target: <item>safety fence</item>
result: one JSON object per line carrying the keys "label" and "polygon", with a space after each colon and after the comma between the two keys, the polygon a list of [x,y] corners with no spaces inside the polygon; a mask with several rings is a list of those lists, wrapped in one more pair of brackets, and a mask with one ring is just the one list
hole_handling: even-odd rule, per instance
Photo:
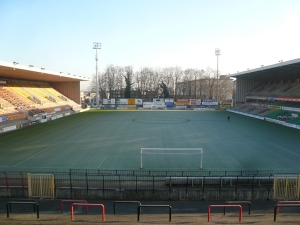
{"label": "safety fence", "polygon": [[[124,170],[89,170],[71,169],[67,172],[57,172],[49,173],[54,176],[53,195],[54,198],[78,198],[129,199],[136,198],[143,199],[154,199],[169,198],[167,199],[186,198],[182,196],[192,196],[193,199],[200,199],[209,198],[209,195],[222,195],[222,193],[230,194],[235,196],[237,193],[245,191],[251,195],[258,190],[265,192],[268,197],[273,189],[274,177],[272,171],[180,171],[158,171]],[[42,174],[44,173],[16,172],[0,172],[0,196],[4,197],[29,197],[28,189],[29,190],[50,185],[43,184],[42,178],[39,178],[41,183],[34,182],[35,187],[30,187],[31,182],[30,180],[31,174]],[[48,196],[39,196],[43,198]]]}

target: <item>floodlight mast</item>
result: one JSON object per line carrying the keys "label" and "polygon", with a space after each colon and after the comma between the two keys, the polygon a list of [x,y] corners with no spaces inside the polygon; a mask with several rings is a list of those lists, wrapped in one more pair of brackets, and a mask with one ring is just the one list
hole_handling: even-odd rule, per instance
{"label": "floodlight mast", "polygon": [[99,108],[99,94],[98,79],[98,58],[97,49],[101,49],[101,43],[97,42],[94,42],[93,45],[93,49],[96,49],[96,54],[95,58],[96,62],[96,107]]}
{"label": "floodlight mast", "polygon": [[219,98],[218,100],[219,96],[219,82],[218,67],[218,58],[220,54],[220,49],[218,48],[215,49],[215,54],[217,57],[217,93],[216,94],[217,100],[219,103]]}

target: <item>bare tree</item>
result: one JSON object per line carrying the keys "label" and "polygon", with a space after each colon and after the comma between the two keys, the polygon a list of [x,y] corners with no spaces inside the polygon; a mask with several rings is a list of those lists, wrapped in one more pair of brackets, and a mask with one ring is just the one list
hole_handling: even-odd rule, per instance
{"label": "bare tree", "polygon": [[[168,89],[169,95],[170,96],[174,96],[175,86],[174,81],[173,68],[171,67],[167,67],[169,68],[163,68],[161,71],[161,82],[165,84],[163,86]],[[161,84],[160,85],[161,87]]]}
{"label": "bare tree", "polygon": [[117,97],[123,97],[123,89],[125,88],[124,77],[123,78],[125,70],[125,69],[121,67],[118,67],[117,65],[116,70],[116,78],[115,89],[114,87],[115,91],[114,96]]}
{"label": "bare tree", "polygon": [[[168,89],[170,96],[176,99],[181,98],[192,98],[201,99],[205,98],[210,99],[215,98],[219,101],[223,101],[229,98],[232,91],[232,86],[229,79],[222,80],[222,79],[217,80],[217,76],[216,71],[209,67],[205,70],[195,69],[191,68],[183,70],[179,67],[156,68],[144,67],[134,73],[132,66],[122,67],[111,65],[110,64],[100,76],[99,83],[99,91],[100,97],[105,98],[107,93],[109,93],[111,97],[122,97],[126,86],[124,76],[130,78],[131,84],[131,92],[134,93],[133,97],[145,97],[152,98],[159,95],[162,91],[161,86],[163,82],[164,87]],[[91,90],[95,91],[96,78],[94,74],[90,86]]]}
{"label": "bare tree", "polygon": [[125,74],[126,72],[125,81],[126,85],[124,95],[125,98],[130,98],[131,96],[131,87],[133,83],[131,82],[133,78],[133,68],[130,66],[128,66],[124,68]]}
{"label": "bare tree", "polygon": [[197,78],[196,87],[196,99],[202,99],[204,94],[206,81],[205,78],[204,73],[206,72],[203,70],[197,70],[196,73],[196,80]]}
{"label": "bare tree", "polygon": [[174,83],[174,89],[175,95],[174,93],[174,98],[177,99],[177,92],[178,86],[177,86],[179,82],[180,82],[183,75],[183,72],[181,68],[179,67],[173,67],[173,71]]}
{"label": "bare tree", "polygon": [[136,84],[141,94],[141,97],[151,97],[149,96],[150,90],[150,79],[152,71],[150,68],[146,67],[142,68],[141,67],[140,71],[136,72],[135,77]]}
{"label": "bare tree", "polygon": [[205,94],[206,98],[211,99],[216,98],[216,71],[208,67],[205,72],[205,78],[207,81],[206,87],[207,86],[206,90],[207,90]]}

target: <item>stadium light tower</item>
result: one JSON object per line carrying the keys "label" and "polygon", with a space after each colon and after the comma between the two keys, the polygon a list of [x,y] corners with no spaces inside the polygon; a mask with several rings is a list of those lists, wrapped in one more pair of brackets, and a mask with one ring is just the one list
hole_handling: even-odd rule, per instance
{"label": "stadium light tower", "polygon": [[101,43],[97,42],[94,42],[93,45],[93,49],[96,49],[96,54],[95,58],[96,62],[96,105],[98,109],[99,107],[99,94],[98,79],[98,57],[97,50],[100,49],[101,49]]}
{"label": "stadium light tower", "polygon": [[215,49],[215,54],[217,57],[217,94],[216,92],[217,101],[219,101],[218,96],[219,98],[219,83],[218,68],[218,58],[220,54],[220,49],[218,48]]}

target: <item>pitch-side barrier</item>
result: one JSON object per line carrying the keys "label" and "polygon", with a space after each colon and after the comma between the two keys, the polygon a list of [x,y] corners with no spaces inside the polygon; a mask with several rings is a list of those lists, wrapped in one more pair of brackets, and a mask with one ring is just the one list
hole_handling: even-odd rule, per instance
{"label": "pitch-side barrier", "polygon": [[260,187],[260,184],[266,182],[270,180],[270,177],[249,176],[245,177],[235,176],[237,177],[231,176],[232,177],[223,176],[225,177],[219,176],[209,176],[189,177],[185,176],[187,177],[166,177],[166,184],[171,186],[174,185],[179,185],[188,184],[193,186],[194,185],[199,185],[210,184],[220,184],[222,188],[222,185],[228,183],[232,186],[234,182],[240,182],[238,183],[248,182],[249,180],[253,180],[257,182]]}

